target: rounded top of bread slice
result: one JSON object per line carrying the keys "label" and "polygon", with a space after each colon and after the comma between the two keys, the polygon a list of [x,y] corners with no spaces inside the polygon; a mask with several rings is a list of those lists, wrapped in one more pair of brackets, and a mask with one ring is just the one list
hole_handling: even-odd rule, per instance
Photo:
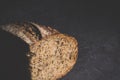
{"label": "rounded top of bread slice", "polygon": [[77,58],[78,48],[78,44],[75,38],[69,36],[64,34],[59,33],[57,34],[56,34],[49,36],[46,37],[41,39],[41,40],[33,45],[30,46],[30,50],[33,55],[32,56],[30,59],[30,67],[32,68],[30,68],[32,79],[33,80],[56,80],[60,78],[66,74],[71,70],[75,63]]}

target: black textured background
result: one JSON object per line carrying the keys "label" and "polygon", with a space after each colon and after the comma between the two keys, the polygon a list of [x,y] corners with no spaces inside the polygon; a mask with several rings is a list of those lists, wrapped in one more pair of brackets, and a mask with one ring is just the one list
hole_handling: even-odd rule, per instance
{"label": "black textured background", "polygon": [[[0,3],[0,25],[17,22],[31,21],[46,25],[52,26],[62,32],[74,36],[78,40],[79,44],[79,56],[76,64],[72,70],[65,76],[60,80],[120,80],[120,29],[119,31],[120,23],[120,15],[119,8],[120,10],[119,2],[114,1],[96,0],[92,1],[92,0],[42,0],[21,0],[17,1],[11,0],[1,0]],[[27,51],[27,45],[23,42],[12,35],[3,31],[0,31],[0,80],[30,80],[30,77],[28,69],[27,71],[28,64],[27,60],[25,56],[25,52]]]}

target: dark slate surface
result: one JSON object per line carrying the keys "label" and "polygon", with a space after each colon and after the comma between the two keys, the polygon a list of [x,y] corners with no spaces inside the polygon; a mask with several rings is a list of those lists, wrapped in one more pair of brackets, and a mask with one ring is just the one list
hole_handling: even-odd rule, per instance
{"label": "dark slate surface", "polygon": [[[73,69],[65,76],[60,80],[120,80],[120,31],[119,29],[120,25],[119,4],[118,2],[102,1],[94,0],[96,1],[87,0],[89,1],[84,1],[70,0],[65,2],[65,0],[27,0],[29,1],[21,0],[17,1],[11,0],[5,0],[0,2],[0,25],[4,24],[17,22],[32,21],[43,24],[52,26],[62,32],[70,35],[75,36],[79,43],[79,54],[77,62]],[[28,64],[27,66],[27,61],[24,54],[25,54],[26,49],[27,45],[26,44],[15,37],[3,31],[0,31],[0,79],[3,80],[30,80],[29,76],[30,78],[29,71],[27,70]]]}

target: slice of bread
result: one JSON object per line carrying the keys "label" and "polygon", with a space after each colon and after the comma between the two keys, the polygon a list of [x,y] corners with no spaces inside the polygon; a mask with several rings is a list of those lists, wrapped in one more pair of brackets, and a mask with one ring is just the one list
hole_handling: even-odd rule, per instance
{"label": "slice of bread", "polygon": [[[49,36],[45,38],[44,38],[39,42],[32,46],[31,47],[30,49],[33,54],[35,54],[30,58],[30,62],[31,70],[30,68],[32,75],[32,80],[56,80],[60,78],[69,72],[72,68],[76,61],[77,57],[78,49],[77,45],[78,45],[76,40],[74,38],[67,35],[61,34],[54,34],[56,35]],[[38,46],[40,47],[42,48],[38,48]]]}

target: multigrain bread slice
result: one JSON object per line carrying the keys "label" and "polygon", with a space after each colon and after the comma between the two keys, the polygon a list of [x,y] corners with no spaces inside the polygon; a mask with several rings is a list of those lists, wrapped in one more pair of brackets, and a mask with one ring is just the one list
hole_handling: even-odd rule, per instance
{"label": "multigrain bread slice", "polygon": [[[55,34],[57,35],[48,36],[48,37],[43,39],[39,42],[30,48],[31,52],[34,53],[34,56],[31,58],[30,63],[32,75],[32,80],[55,80],[62,77],[63,76],[70,71],[74,64],[75,64],[77,57],[78,50],[77,47],[77,41],[72,37],[66,35],[60,34]],[[40,46],[42,47],[38,49],[38,46]]]}
{"label": "multigrain bread slice", "polygon": [[[78,45],[77,40],[73,37],[69,36],[65,34],[63,34],[56,30],[49,27],[47,27],[33,23],[29,24],[24,23],[24,25],[18,25],[18,24],[2,26],[1,28],[19,37],[23,40],[29,45],[30,49],[27,56],[28,56],[29,60],[29,69],[31,73],[31,80],[57,80],[68,73],[72,68],[76,62],[78,53]],[[41,39],[39,36],[40,34],[36,32],[35,28],[36,30],[37,28],[40,32],[42,36]]]}

